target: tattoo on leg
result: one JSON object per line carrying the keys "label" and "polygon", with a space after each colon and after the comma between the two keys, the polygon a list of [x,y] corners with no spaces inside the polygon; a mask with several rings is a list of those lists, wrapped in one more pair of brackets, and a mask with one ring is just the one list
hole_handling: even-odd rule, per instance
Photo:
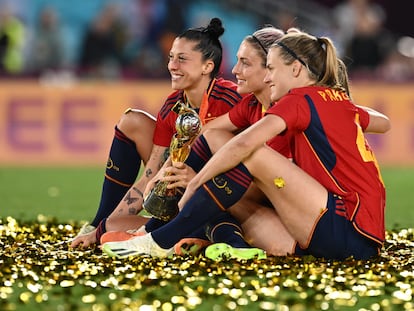
{"label": "tattoo on leg", "polygon": [[143,193],[137,188],[135,187],[131,188],[136,192],[137,192],[140,197],[142,198],[143,197]]}
{"label": "tattoo on leg", "polygon": [[129,215],[136,215],[138,212],[137,208],[132,207],[131,206],[128,210]]}
{"label": "tattoo on leg", "polygon": [[137,198],[135,198],[131,197],[131,193],[129,192],[128,192],[124,200],[125,201],[126,201],[128,205],[130,205],[134,203],[139,199]]}
{"label": "tattoo on leg", "polygon": [[[143,194],[138,188],[134,187],[131,189],[134,190],[139,196],[139,198],[133,198],[131,197],[131,193],[129,192],[124,200],[126,201],[128,205],[131,205],[136,202],[143,198]],[[139,211],[137,207],[130,206],[128,209],[128,214],[131,215],[136,215],[138,212]]]}
{"label": "tattoo on leg", "polygon": [[151,176],[153,172],[152,171],[151,169],[147,169],[145,172],[145,176],[147,177]]}

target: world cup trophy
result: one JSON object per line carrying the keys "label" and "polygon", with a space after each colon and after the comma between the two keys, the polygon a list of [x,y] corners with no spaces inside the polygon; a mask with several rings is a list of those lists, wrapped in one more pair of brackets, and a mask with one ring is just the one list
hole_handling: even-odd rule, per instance
{"label": "world cup trophy", "polygon": [[[169,149],[170,158],[173,163],[180,162],[184,162],[187,158],[190,152],[191,145],[198,135],[201,129],[201,121],[197,113],[194,109],[188,107],[181,101],[179,101],[170,109],[178,114],[175,124],[176,132],[171,141]],[[178,205],[179,197],[175,188],[171,189],[167,188],[169,182],[158,181],[148,196],[144,199],[143,206],[144,210],[156,218],[165,221],[169,221],[177,215],[179,210]]]}

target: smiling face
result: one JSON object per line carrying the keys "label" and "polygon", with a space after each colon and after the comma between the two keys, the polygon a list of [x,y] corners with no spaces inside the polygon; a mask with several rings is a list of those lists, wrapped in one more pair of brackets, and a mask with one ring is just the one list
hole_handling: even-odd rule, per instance
{"label": "smiling face", "polygon": [[237,62],[233,68],[232,73],[234,74],[237,81],[237,91],[242,94],[250,93],[254,93],[256,95],[260,94],[267,87],[264,83],[264,78],[266,74],[266,70],[263,59],[262,59],[257,51],[252,45],[252,44],[244,40],[240,45],[239,49],[237,53]]}
{"label": "smiling face", "polygon": [[168,69],[171,75],[171,80],[172,88],[176,90],[189,90],[195,88],[200,84],[201,80],[207,79],[210,80],[209,75],[215,64],[210,60],[204,61],[202,59],[202,55],[200,51],[195,51],[194,48],[197,43],[193,41],[190,41],[184,38],[176,38],[174,41],[170,51],[168,65]]}
{"label": "smiling face", "polygon": [[296,87],[294,77],[295,77],[295,73],[293,69],[294,63],[289,65],[285,64],[280,54],[280,48],[274,47],[269,50],[267,58],[267,73],[265,77],[265,81],[270,88],[271,92],[271,100],[275,101],[279,100],[282,96],[286,95],[291,88]]}

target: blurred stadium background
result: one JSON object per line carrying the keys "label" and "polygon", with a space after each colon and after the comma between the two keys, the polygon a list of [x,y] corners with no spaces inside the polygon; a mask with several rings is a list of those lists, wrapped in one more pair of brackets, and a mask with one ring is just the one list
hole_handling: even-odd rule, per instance
{"label": "blurred stadium background", "polygon": [[[25,195],[24,187],[32,187],[42,173],[54,179],[57,175],[48,175],[51,168],[74,168],[76,183],[81,181],[90,167],[98,178],[83,179],[94,194],[94,199],[99,196],[100,176],[112,138],[114,125],[126,107],[141,108],[155,114],[170,90],[169,76],[165,66],[172,39],[185,28],[205,25],[213,16],[221,17],[226,30],[222,38],[225,54],[222,75],[230,79],[238,45],[243,38],[265,24],[271,24],[285,30],[290,27],[297,27],[318,36],[328,36],[333,39],[341,56],[349,67],[352,94],[357,103],[372,107],[388,115],[392,121],[392,130],[385,135],[368,137],[381,166],[393,169],[400,177],[402,172],[413,180],[414,152],[414,29],[410,23],[410,13],[404,0],[347,0],[343,1],[325,0],[259,0],[253,1],[231,0],[109,0],[0,0],[0,185],[1,203],[0,216],[10,215],[19,206],[11,189],[20,187],[20,196]],[[87,201],[91,193],[73,192],[78,202]],[[47,197],[57,197],[56,189],[48,189]],[[409,192],[404,194],[398,192],[399,199],[404,195],[409,202],[413,195]],[[91,216],[96,204],[88,207]],[[29,179],[28,184],[17,184]]]}

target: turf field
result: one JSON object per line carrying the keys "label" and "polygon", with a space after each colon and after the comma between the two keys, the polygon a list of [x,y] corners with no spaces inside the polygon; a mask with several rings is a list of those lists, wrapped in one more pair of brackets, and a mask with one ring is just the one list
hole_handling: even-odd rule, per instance
{"label": "turf field", "polygon": [[[18,219],[36,219],[38,214],[55,217],[60,221],[64,222],[70,220],[80,221],[89,220],[93,217],[98,205],[104,170],[103,168],[4,168],[0,169],[0,217],[11,216]],[[383,176],[387,191],[387,199],[386,222],[387,229],[414,227],[414,193],[412,187],[414,183],[414,168],[392,168],[387,167],[382,168]]]}

